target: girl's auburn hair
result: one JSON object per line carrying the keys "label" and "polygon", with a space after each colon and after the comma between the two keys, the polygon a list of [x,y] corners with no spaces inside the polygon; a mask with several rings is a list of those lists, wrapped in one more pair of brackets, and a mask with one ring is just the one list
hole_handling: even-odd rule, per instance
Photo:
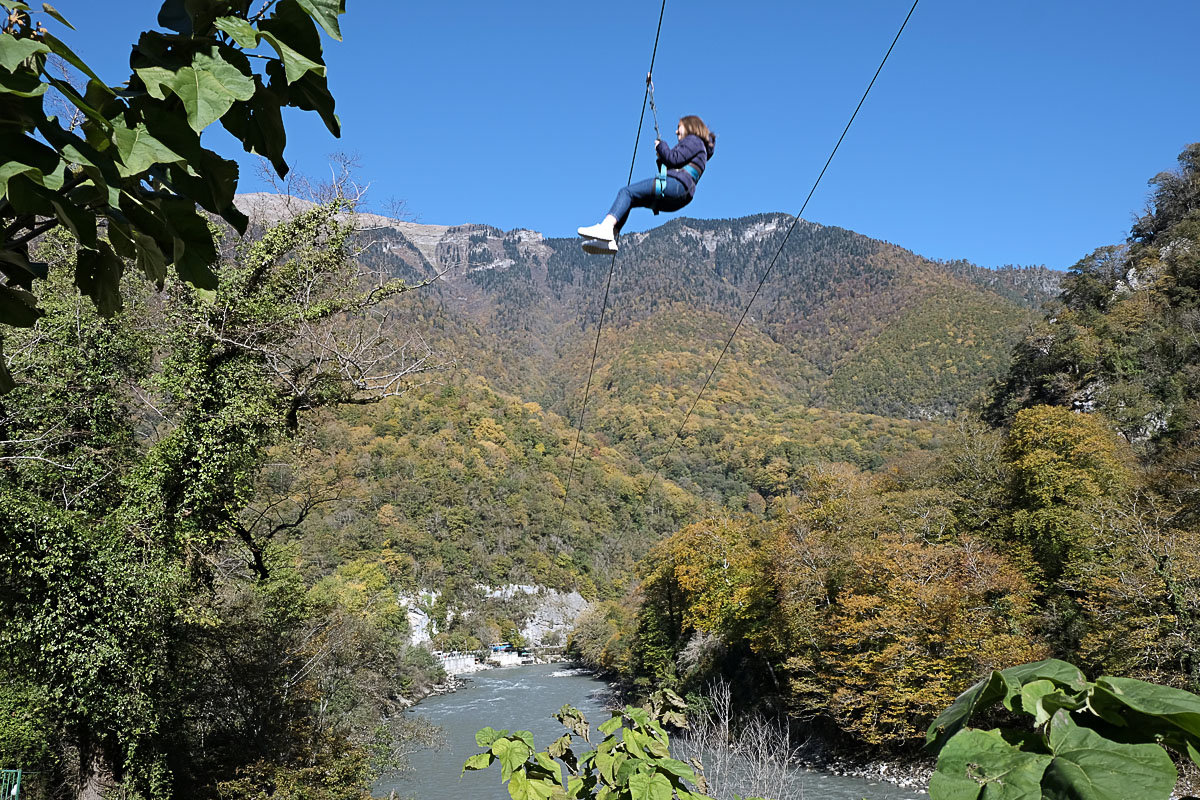
{"label": "girl's auburn hair", "polygon": [[684,128],[686,134],[696,135],[704,141],[710,144],[715,143],[715,134],[707,126],[700,117],[693,115],[688,115],[681,118],[679,122]]}

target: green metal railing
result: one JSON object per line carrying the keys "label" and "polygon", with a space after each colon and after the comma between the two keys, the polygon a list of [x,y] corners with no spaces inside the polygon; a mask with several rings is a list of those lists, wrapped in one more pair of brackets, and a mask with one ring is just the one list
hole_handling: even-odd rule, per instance
{"label": "green metal railing", "polygon": [[0,800],[19,800],[21,787],[22,771],[18,769],[16,770],[0,770]]}

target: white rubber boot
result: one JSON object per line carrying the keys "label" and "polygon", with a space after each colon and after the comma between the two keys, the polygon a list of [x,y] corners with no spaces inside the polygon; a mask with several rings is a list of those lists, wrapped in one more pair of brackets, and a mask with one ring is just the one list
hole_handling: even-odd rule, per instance
{"label": "white rubber boot", "polygon": [[594,226],[580,227],[577,230],[579,235],[586,238],[610,242],[615,242],[615,237],[614,224],[607,218]]}

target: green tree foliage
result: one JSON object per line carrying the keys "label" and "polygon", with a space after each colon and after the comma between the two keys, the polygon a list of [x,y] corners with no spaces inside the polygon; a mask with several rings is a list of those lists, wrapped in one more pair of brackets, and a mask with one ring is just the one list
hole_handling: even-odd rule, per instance
{"label": "green tree foliage", "polygon": [[1124,246],[1099,248],[1072,268],[1059,301],[1044,321],[1016,348],[1013,366],[988,408],[992,420],[1011,426],[1009,453],[1014,465],[1012,535],[1035,551],[1034,561],[1054,582],[1045,586],[1060,655],[1077,659],[1096,671],[1114,670],[1196,690],[1197,667],[1188,653],[1196,637],[1196,610],[1200,605],[1200,571],[1192,554],[1200,485],[1196,480],[1197,377],[1200,373],[1200,353],[1193,333],[1200,309],[1194,290],[1200,236],[1200,144],[1192,144],[1179,157],[1179,169],[1154,177],[1148,209],[1137,219]]}
{"label": "green tree foliage", "polygon": [[[348,565],[309,591],[281,537],[321,506],[336,478],[266,467],[303,440],[303,414],[324,406],[371,401],[399,386],[407,366],[361,348],[340,349],[334,331],[350,335],[358,324],[375,327],[371,309],[402,285],[378,282],[352,262],[336,203],[280,224],[258,240],[238,242],[216,268],[223,281],[214,293],[175,280],[164,298],[129,284],[127,309],[107,319],[75,291],[66,269],[78,251],[64,232],[52,232],[39,253],[56,266],[40,289],[47,313],[31,328],[13,333],[11,356],[20,384],[0,401],[0,570],[0,673],[6,676],[6,698],[28,697],[29,712],[0,724],[3,759],[18,758],[67,790],[86,795],[108,785],[141,797],[214,796],[218,782],[253,796],[257,785],[290,785],[338,797],[363,796],[381,720],[397,708],[399,687],[428,679],[435,665],[407,651],[404,617],[395,606],[402,570]],[[30,737],[30,718],[39,720],[41,737]]]}
{"label": "green tree foliage", "polygon": [[[628,656],[607,659],[639,690],[661,682],[688,691],[716,672],[735,673],[750,695],[784,695],[796,716],[821,720],[842,736],[883,747],[910,747],[932,716],[982,671],[1047,655],[1072,658],[1092,670],[1196,689],[1200,575],[1195,523],[1197,519],[1195,376],[1199,374],[1194,332],[1200,298],[1190,288],[1200,244],[1197,144],[1180,156],[1180,170],[1156,176],[1151,204],[1124,246],[1100,248],[1073,268],[1049,317],[1022,342],[988,409],[995,430],[965,421],[940,435],[935,453],[905,455],[867,474],[848,464],[810,465],[778,455],[761,461],[749,481],[766,510],[764,517],[715,517],[682,529],[655,549],[643,564],[634,614],[608,615],[579,632],[580,650],[604,665],[605,642],[630,642]],[[883,358],[858,362],[859,374],[904,382],[888,370],[895,363],[930,364],[899,339]],[[903,322],[935,352],[950,352],[933,312]],[[928,310],[955,304],[935,291]],[[745,452],[726,439],[732,462]],[[882,395],[870,389],[857,402]]]}
{"label": "green tree foliage", "polygon": [[[60,225],[72,234],[79,250],[72,264],[74,283],[107,316],[122,308],[121,277],[129,261],[161,289],[172,265],[182,281],[209,289],[215,287],[216,243],[202,210],[218,216],[244,234],[248,220],[234,205],[239,167],[201,145],[201,132],[217,121],[249,151],[269,159],[279,176],[285,176],[283,107],[316,111],[335,136],[341,131],[327,83],[319,29],[340,40],[339,18],[345,3],[320,0],[283,0],[265,3],[166,0],[157,21],[171,32],[145,31],[131,48],[131,75],[124,85],[106,83],[43,23],[70,25],[48,4],[38,13],[21,1],[3,0],[5,18],[0,33],[0,147],[6,155],[0,174],[0,224],[5,230],[0,259],[0,323],[28,327],[45,313],[33,292],[33,279],[47,277],[48,265],[29,252],[33,240]],[[47,113],[46,97],[59,97],[70,111],[66,117]],[[0,391],[10,383],[0,362]],[[59,75],[51,60],[63,65],[66,77]]]}
{"label": "green tree foliage", "polygon": [[1065,282],[1058,309],[1018,347],[1012,370],[990,409],[996,420],[1009,420],[1019,408],[1039,403],[1102,411],[1144,454],[1168,461],[1187,446],[1195,418],[1196,375],[1200,352],[1191,334],[1197,313],[1196,278],[1198,272],[1196,249],[1200,236],[1200,144],[1190,145],[1179,157],[1179,170],[1155,176],[1149,209],[1135,224],[1126,246],[1101,248],[1074,266]]}
{"label": "green tree foliage", "polygon": [[1096,543],[1091,535],[1101,516],[1121,499],[1121,493],[1129,488],[1133,477],[1131,454],[1102,418],[1051,406],[1037,406],[1018,413],[1009,431],[1005,457],[1010,465],[1012,538],[1029,548],[1033,559],[1048,584],[1060,580],[1071,564],[1090,552]]}
{"label": "green tree foliage", "polygon": [[631,639],[637,608],[631,597],[624,600],[595,603],[577,619],[568,641],[568,651],[572,656],[591,669],[611,674],[629,674],[633,672],[631,645]]}
{"label": "green tree foliage", "polygon": [[[575,432],[565,420],[539,406],[493,390],[484,380],[449,374],[443,384],[413,390],[389,402],[327,418],[316,436],[314,458],[349,476],[342,483],[343,501],[308,519],[300,529],[301,545],[316,565],[329,557],[403,563],[410,589],[438,589],[449,602],[483,608],[479,584],[498,586],[514,582],[578,590],[591,597],[606,595],[625,585],[636,558],[657,538],[695,516],[705,500],[661,480],[647,492],[650,476],[636,460],[590,436],[582,440],[587,458],[577,459],[571,495],[563,501]],[[506,617],[494,603],[487,613],[500,628]],[[480,639],[479,630],[462,632]]]}
{"label": "green tree foliage", "polygon": [[1014,344],[1021,325],[1030,318],[1027,309],[1007,303],[998,303],[993,296],[958,291],[939,290],[889,323],[877,336],[847,356],[834,370],[829,380],[829,396],[841,406],[878,414],[936,419],[951,416],[967,400],[972,400],[982,385],[1003,375],[1009,364],[1003,353],[992,346],[999,331],[1002,343]]}
{"label": "green tree foliage", "polygon": [[646,560],[634,641],[634,675],[689,691],[717,672],[737,673],[740,686],[763,692],[783,692],[796,716],[820,719],[860,742],[898,748],[915,741],[927,723],[983,669],[1042,655],[1042,648],[1028,638],[1038,625],[1027,580],[972,528],[971,497],[922,485],[947,473],[951,456],[908,473],[863,474],[844,464],[804,469],[800,491],[776,503],[768,520],[745,517],[707,520],[684,529],[661,544]]}

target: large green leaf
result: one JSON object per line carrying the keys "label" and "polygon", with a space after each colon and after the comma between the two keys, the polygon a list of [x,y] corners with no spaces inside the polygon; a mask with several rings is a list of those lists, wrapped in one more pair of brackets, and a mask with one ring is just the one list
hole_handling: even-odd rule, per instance
{"label": "large green leaf", "polygon": [[14,73],[0,71],[0,94],[8,94],[26,98],[39,97],[47,91],[49,85],[39,80],[37,74],[30,71],[22,70]]}
{"label": "large green leaf", "polygon": [[468,758],[464,764],[463,771],[472,770],[481,770],[489,767],[495,758],[490,751],[474,755]]}
{"label": "large green leaf", "polygon": [[35,54],[49,52],[50,48],[40,40],[29,38],[18,38],[8,33],[0,33],[0,66],[11,72],[16,72],[21,63]]}
{"label": "large green leaf", "polygon": [[643,766],[645,762],[639,759],[632,758],[627,754],[623,752],[617,752],[614,757],[615,759],[615,784],[619,786],[623,786],[627,784],[631,776]]}
{"label": "large green leaf", "polygon": [[1076,666],[1058,659],[1047,659],[1028,663],[1004,669],[1000,672],[1017,692],[1020,686],[1035,680],[1049,680],[1073,691],[1083,691],[1088,685],[1086,678]]}
{"label": "large green leaf", "polygon": [[1046,769],[1042,783],[1043,797],[1051,800],[1167,800],[1179,777],[1169,755],[1157,744],[1122,744],[1110,741],[1091,730],[1076,725],[1066,711],[1058,711],[1051,720],[1049,739],[1053,759]]}
{"label": "large green leaf", "polygon": [[616,782],[616,775],[615,771],[617,762],[611,748],[612,742],[603,742],[596,752],[595,759],[596,768],[605,782],[611,785]]}
{"label": "large green leaf", "polygon": [[489,726],[477,731],[475,737],[475,741],[479,747],[489,747],[498,739],[508,735],[508,730],[495,730]]}
{"label": "large green leaf", "polygon": [[0,323],[6,324],[18,327],[30,327],[45,313],[37,305],[36,297],[27,291],[0,284]]}
{"label": "large green leaf", "polygon": [[629,777],[629,788],[632,800],[672,800],[673,788],[668,778],[663,774],[656,772],[649,773],[635,773]]}
{"label": "large green leaf", "polygon": [[[1081,671],[1069,663],[1055,659],[1047,659],[992,672],[990,676],[963,692],[952,705],[939,715],[929,727],[926,734],[926,746],[936,752],[951,737],[964,727],[976,710],[986,708],[1001,700],[1007,708],[1012,709],[1012,699],[1021,695],[1022,687],[1027,683],[1044,680],[1074,691],[1081,691],[1088,685]],[[1036,709],[1029,709],[1028,713],[1036,716]]]}
{"label": "large green leaf", "polygon": [[166,258],[161,249],[153,238],[135,226],[117,223],[110,220],[108,227],[109,238],[116,252],[122,256],[134,261],[144,274],[161,289],[166,275]]}
{"label": "large green leaf", "polygon": [[1097,694],[1141,713],[1158,717],[1195,737],[1200,737],[1200,697],[1190,692],[1134,679],[1105,676],[1096,681]]}
{"label": "large green leaf", "polygon": [[197,133],[223,116],[236,101],[250,99],[254,93],[254,82],[250,76],[224,58],[219,48],[215,46],[194,54],[190,65],[174,71],[160,66],[142,67],[134,70],[144,83],[149,94],[158,99],[164,99],[167,92],[175,94],[182,101],[187,114],[189,124]]}
{"label": "large green leaf", "polygon": [[547,771],[552,773],[560,771],[560,767],[548,753],[538,751],[534,755],[535,759],[540,766]]}
{"label": "large green leaf", "polygon": [[288,104],[303,110],[316,111],[324,122],[328,130],[335,136],[340,136],[340,120],[334,112],[335,102],[329,90],[326,78],[311,72],[306,73],[300,79],[288,85],[278,62],[269,62],[266,70],[271,79],[270,88],[286,98]]}
{"label": "large green leaf", "polygon": [[3,160],[0,164],[0,195],[6,194],[8,181],[17,175],[27,174],[34,182],[42,183],[45,175],[54,173],[60,164],[60,157],[56,151],[31,137],[18,131],[0,132],[0,150],[3,154]]}
{"label": "large green leaf", "polygon": [[615,713],[610,719],[599,725],[599,731],[607,736],[612,734],[622,726],[622,715],[618,713]]}
{"label": "large green leaf", "polygon": [[1189,692],[1126,678],[1102,677],[1097,681],[1089,701],[1091,707],[1112,729],[1105,729],[1100,725],[1091,726],[1101,730],[1106,736],[1117,741],[1140,742],[1156,736],[1164,744],[1181,752],[1190,754],[1200,750],[1200,698]]}
{"label": "large green leaf", "polygon": [[233,4],[219,0],[165,0],[158,15],[158,21],[161,26],[188,36],[201,36],[207,33],[217,13],[228,10]]}
{"label": "large green leaf", "polygon": [[43,11],[60,23],[73,30],[76,30],[74,26],[66,19],[51,5],[43,2]]}
{"label": "large green leaf", "polygon": [[259,32],[251,23],[244,19],[237,17],[224,16],[216,18],[214,22],[215,27],[229,35],[238,46],[248,50],[254,50],[259,44]]}
{"label": "large green leaf", "polygon": [[122,309],[122,301],[120,290],[120,280],[124,270],[124,263],[105,242],[98,242],[96,249],[78,249],[75,283],[82,293],[91,298],[102,316],[110,317]]}
{"label": "large green leaf", "polygon": [[118,126],[114,131],[114,141],[121,160],[121,174],[126,177],[141,174],[156,164],[181,162],[184,158],[152,135],[144,123],[138,123],[133,127]]}
{"label": "large green leaf", "polygon": [[520,772],[516,772],[508,783],[508,790],[513,800],[548,800],[557,793],[561,795],[562,791],[560,786],[545,778],[531,778]]}
{"label": "large green leaf", "polygon": [[246,151],[269,159],[280,178],[286,176],[289,169],[283,157],[286,140],[286,134],[281,112],[282,100],[272,91],[262,84],[256,75],[256,91],[250,101],[236,103],[221,119],[222,125],[240,141]]}
{"label": "large green leaf", "polygon": [[215,153],[202,147],[199,136],[178,114],[173,114],[160,103],[150,102],[138,104],[137,109],[154,135],[168,148],[182,156],[182,163],[168,169],[174,189],[179,193],[188,196],[210,212],[222,215],[242,234],[246,230],[247,220],[233,205],[239,173],[237,162],[221,158]]}
{"label": "large green leaf", "polygon": [[654,762],[658,768],[662,769],[682,779],[684,779],[694,784],[697,780],[694,770],[687,764],[679,760],[667,757],[663,757]]}
{"label": "large green leaf", "polygon": [[509,780],[512,776],[514,771],[523,765],[532,751],[525,743],[517,739],[504,737],[493,742],[490,749],[492,753],[500,763],[502,771],[502,780]]}
{"label": "large green leaf", "polygon": [[26,286],[31,285],[32,277],[46,279],[48,272],[47,263],[31,261],[28,256],[27,244],[11,249],[0,249],[0,271],[9,276],[10,284],[15,283]]}
{"label": "large green leaf", "polygon": [[651,720],[649,712],[642,708],[627,706],[623,711],[636,725],[644,727],[650,726]]}
{"label": "large green leaf", "polygon": [[46,191],[47,198],[54,209],[56,218],[67,227],[79,242],[87,247],[95,247],[97,239],[97,229],[95,213],[76,204],[69,198],[57,193]]}
{"label": "large green leaf", "polygon": [[1042,800],[1041,778],[1051,759],[1049,755],[1023,751],[1004,740],[999,731],[964,729],[955,734],[943,747],[938,759],[936,772],[931,776],[929,787],[931,800]]}
{"label": "large green leaf", "polygon": [[137,230],[150,239],[164,255],[164,265],[174,263],[175,235],[168,225],[160,207],[161,199],[150,198],[140,193],[135,194],[125,190],[119,197],[119,213],[121,218],[118,222],[126,222],[132,229]]}
{"label": "large green leaf", "polygon": [[185,35],[191,35],[193,31],[192,21],[184,0],[165,0],[160,9],[157,19],[159,25]]}
{"label": "large green leaf", "polygon": [[279,55],[284,64],[287,83],[291,84],[298,80],[305,74],[311,71],[322,77],[327,73],[324,65],[304,56],[270,33],[263,33],[262,38],[269,42]]}
{"label": "large green leaf", "polygon": [[8,183],[7,198],[13,209],[22,214],[34,214],[42,216],[51,216],[55,213],[54,208],[49,199],[51,193],[47,192],[38,180],[34,180],[32,172],[10,176]]}
{"label": "large green leaf", "polygon": [[345,0],[298,0],[298,4],[332,37],[340,41],[342,37],[339,26],[338,15],[345,12]]}
{"label": "large green leaf", "polygon": [[271,34],[287,44],[289,48],[318,63],[323,63],[321,36],[312,18],[307,14],[296,0],[281,0],[274,6],[271,16],[259,23],[260,35]]}
{"label": "large green leaf", "polygon": [[198,213],[193,203],[181,198],[162,198],[157,201],[163,221],[173,238],[172,260],[181,278],[199,288],[212,289],[217,288],[217,278],[211,268],[217,259],[216,245],[206,219]]}
{"label": "large green leaf", "polygon": [[1005,696],[1007,685],[1002,675],[994,670],[988,678],[977,683],[965,691],[944,711],[931,723],[926,734],[926,746],[935,751],[941,748],[965,726],[976,708],[987,707]]}
{"label": "large green leaf", "polygon": [[1021,688],[1020,697],[1022,710],[1035,716],[1034,725],[1041,726],[1048,722],[1059,709],[1075,710],[1083,706],[1083,701],[1073,695],[1069,695],[1061,690],[1053,681],[1041,679],[1024,684]]}
{"label": "large green leaf", "polygon": [[192,165],[172,165],[168,167],[169,183],[174,191],[194,199],[205,209],[219,215],[227,221],[240,233],[244,234],[248,226],[248,218],[234,204],[231,190],[237,185],[238,163],[220,158],[209,152],[200,164]]}
{"label": "large green leaf", "polygon": [[644,759],[648,758],[643,746],[646,742],[648,737],[634,729],[626,728],[622,732],[622,739],[628,752],[633,756],[639,759]]}

